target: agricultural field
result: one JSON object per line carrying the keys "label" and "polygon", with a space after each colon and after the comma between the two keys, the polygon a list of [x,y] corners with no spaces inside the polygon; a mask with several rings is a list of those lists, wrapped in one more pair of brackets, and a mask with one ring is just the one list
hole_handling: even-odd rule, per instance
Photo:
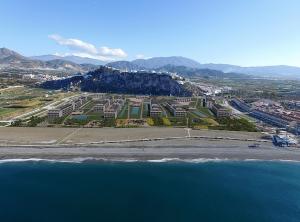
{"label": "agricultural field", "polygon": [[0,120],[7,120],[42,107],[51,103],[58,102],[62,99],[76,94],[72,93],[69,93],[57,91],[49,91],[41,89],[25,87],[17,87],[15,88],[11,88],[0,91]]}

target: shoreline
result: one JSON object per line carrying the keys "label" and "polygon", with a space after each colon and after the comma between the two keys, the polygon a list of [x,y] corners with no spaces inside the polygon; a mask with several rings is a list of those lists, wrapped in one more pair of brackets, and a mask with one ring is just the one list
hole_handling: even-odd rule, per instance
{"label": "shoreline", "polygon": [[91,157],[84,158],[61,159],[32,158],[28,158],[8,159],[0,159],[0,164],[11,163],[19,163],[34,162],[57,163],[69,163],[73,164],[96,163],[102,164],[100,163],[129,163],[127,164],[134,163],[154,163],[152,164],[159,163],[187,163],[194,164],[209,163],[232,162],[255,162],[260,163],[258,162],[291,163],[299,163],[300,165],[300,160],[275,159],[229,159],[209,158],[187,159],[172,158],[152,159],[114,159],[97,158]]}
{"label": "shoreline", "polygon": [[[180,128],[160,129],[162,128],[138,129],[84,129],[26,128],[0,128],[0,160],[17,159],[43,159],[56,160],[85,158],[94,159],[102,159],[110,161],[118,160],[127,161],[156,161],[166,159],[170,159],[182,161],[215,159],[226,160],[271,160],[294,161],[300,161],[300,149],[293,147],[283,148],[275,147],[270,140],[263,139],[263,134],[259,133],[255,133],[224,131],[191,130],[189,136],[186,129]],[[258,142],[261,146],[258,148],[249,148],[249,145]]]}
{"label": "shoreline", "polygon": [[51,159],[60,160],[65,159],[88,158],[92,159],[119,160],[127,161],[130,160],[143,161],[169,159],[187,160],[200,159],[215,159],[238,160],[247,160],[251,159],[260,160],[271,160],[300,161],[300,150],[296,148],[279,148],[275,147],[270,143],[265,143],[259,148],[249,148],[247,143],[245,143],[238,141],[232,141],[229,143],[225,141],[185,139],[184,140],[162,141],[137,143],[115,144],[96,146],[80,146],[76,147],[68,146],[67,147],[61,146],[42,146],[28,146],[0,147],[0,160],[11,159],[28,159],[32,158],[43,159]]}

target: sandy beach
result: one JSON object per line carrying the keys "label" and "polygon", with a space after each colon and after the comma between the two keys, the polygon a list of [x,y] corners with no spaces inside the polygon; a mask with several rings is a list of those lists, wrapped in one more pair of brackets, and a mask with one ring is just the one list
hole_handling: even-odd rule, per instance
{"label": "sandy beach", "polygon": [[[149,160],[172,159],[192,160],[199,159],[224,159],[243,160],[247,159],[270,160],[289,160],[300,161],[300,149],[295,147],[283,148],[275,147],[270,140],[266,140],[261,133],[234,132],[224,131],[194,130],[189,131],[182,128],[152,128],[116,129],[112,128],[92,129],[81,128],[77,129],[73,128],[0,128],[0,159],[26,159],[30,158],[53,159],[89,158],[115,160]],[[260,148],[249,148],[248,146],[254,143],[260,143]]]}

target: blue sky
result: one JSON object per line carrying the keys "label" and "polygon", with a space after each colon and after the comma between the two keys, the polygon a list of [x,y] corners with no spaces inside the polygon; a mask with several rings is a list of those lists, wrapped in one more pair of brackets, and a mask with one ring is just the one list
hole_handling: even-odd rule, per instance
{"label": "blue sky", "polygon": [[59,0],[1,0],[0,5],[0,47],[6,47],[17,51],[27,56],[46,54],[68,55],[73,54],[108,60],[131,60],[137,57],[147,57],[180,55],[194,59],[202,63],[226,63],[246,66],[259,65],[277,65],[282,64],[300,66],[300,0],[125,0],[87,0],[83,1]]}

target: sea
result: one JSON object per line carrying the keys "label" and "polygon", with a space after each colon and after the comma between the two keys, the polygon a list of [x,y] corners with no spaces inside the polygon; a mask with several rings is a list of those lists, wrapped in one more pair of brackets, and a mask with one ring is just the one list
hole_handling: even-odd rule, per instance
{"label": "sea", "polygon": [[300,163],[294,162],[272,161],[252,161],[207,160],[203,159],[190,161],[168,160],[139,162],[80,160],[61,161],[29,159],[31,160],[18,160],[0,161],[0,222],[51,222],[104,221],[145,222],[167,221],[208,222],[283,222],[300,221]]}

